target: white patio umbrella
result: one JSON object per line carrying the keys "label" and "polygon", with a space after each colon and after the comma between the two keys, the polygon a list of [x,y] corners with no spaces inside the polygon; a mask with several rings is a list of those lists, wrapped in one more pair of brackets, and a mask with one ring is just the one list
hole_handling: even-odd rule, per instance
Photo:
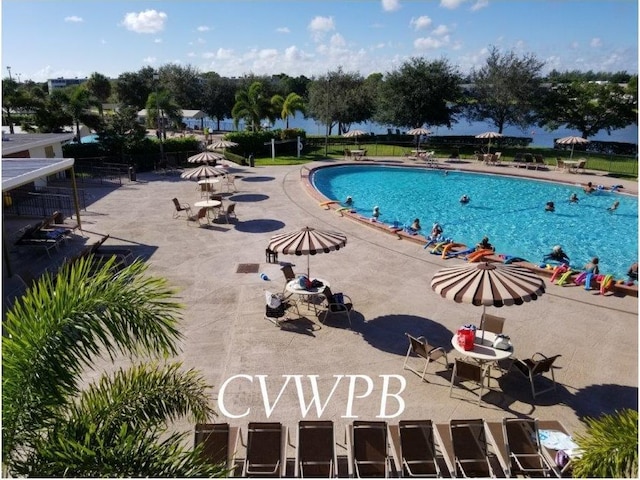
{"label": "white patio umbrella", "polygon": [[574,146],[577,144],[586,144],[590,142],[589,140],[581,137],[575,136],[567,136],[569,137],[564,137],[557,140],[556,139],[556,143],[562,145],[571,145],[571,149],[570,160],[572,159],[574,151]]}
{"label": "white patio umbrella", "polygon": [[358,143],[358,139],[359,137],[367,135],[367,132],[357,129],[355,130],[351,130],[343,134],[343,137],[348,138],[355,138],[356,142],[357,145]]}
{"label": "white patio umbrella", "polygon": [[[483,315],[487,306],[499,307],[513,305],[518,305],[535,300],[546,291],[544,280],[531,271],[516,265],[485,262],[479,263],[469,263],[441,269],[432,277],[431,288],[443,297],[458,303],[466,303],[478,306],[483,306]],[[484,331],[483,323],[480,328]]]}
{"label": "white patio umbrella", "polygon": [[181,174],[181,178],[185,179],[196,180],[204,178],[208,178],[212,177],[223,176],[227,174],[226,170],[208,165],[203,165],[192,169],[186,170]]}
{"label": "white patio umbrella", "polygon": [[268,249],[274,252],[301,256],[302,255],[307,255],[307,276],[310,278],[309,257],[321,253],[327,253],[338,250],[346,246],[347,240],[346,236],[340,232],[319,230],[309,227],[305,227],[298,231],[278,234],[271,238],[268,245]]}
{"label": "white patio umbrella", "polygon": [[234,147],[239,145],[238,143],[226,140],[219,140],[207,146],[207,150],[224,149]]}
{"label": "white patio umbrella", "polygon": [[421,127],[419,128],[415,128],[408,131],[407,134],[417,136],[418,140],[417,141],[417,150],[419,150],[420,144],[420,139],[422,135],[427,135],[431,133],[431,131],[427,129]]}
{"label": "white patio umbrella", "polygon": [[488,152],[486,153],[490,153],[491,144],[491,140],[495,138],[501,138],[503,135],[497,132],[489,131],[490,132],[485,132],[475,136],[475,138],[483,139],[487,139],[489,140],[488,147]]}
{"label": "white patio umbrella", "polygon": [[186,160],[190,163],[204,163],[213,162],[224,159],[224,156],[220,154],[207,151],[191,156]]}

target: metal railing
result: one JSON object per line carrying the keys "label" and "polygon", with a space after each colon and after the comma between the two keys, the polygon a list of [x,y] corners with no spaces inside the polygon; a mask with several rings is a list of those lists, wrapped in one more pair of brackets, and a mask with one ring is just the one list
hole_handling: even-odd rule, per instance
{"label": "metal railing", "polygon": [[47,217],[58,211],[69,217],[76,214],[72,196],[65,194],[59,194],[35,192],[29,192],[21,190],[15,190],[4,194],[4,214],[8,214],[22,216]]}

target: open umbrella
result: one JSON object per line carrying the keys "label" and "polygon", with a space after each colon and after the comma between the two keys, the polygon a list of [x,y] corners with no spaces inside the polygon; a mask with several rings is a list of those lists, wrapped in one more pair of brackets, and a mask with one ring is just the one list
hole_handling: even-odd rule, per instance
{"label": "open umbrella", "polygon": [[181,178],[186,179],[194,180],[213,177],[222,176],[227,174],[226,170],[207,165],[203,165],[192,169],[186,170],[181,174]]}
{"label": "open umbrella", "polygon": [[238,143],[226,140],[219,140],[207,146],[207,150],[224,149],[234,147],[239,145]]}
{"label": "open umbrella", "polygon": [[488,148],[488,152],[486,153],[490,153],[491,144],[491,140],[495,138],[501,138],[503,135],[497,132],[489,131],[475,136],[475,138],[484,139],[489,139]]}
{"label": "open umbrella", "polygon": [[356,142],[357,145],[358,143],[358,137],[367,135],[367,132],[365,132],[361,130],[355,129],[357,130],[351,130],[343,134],[343,137],[348,138],[355,138]]}
{"label": "open umbrella", "polygon": [[224,159],[223,155],[207,151],[191,156],[186,160],[190,163],[204,163],[213,162]]}
{"label": "open umbrella", "polygon": [[[478,306],[483,305],[483,314],[487,306],[499,307],[513,305],[518,305],[535,300],[545,291],[544,280],[531,271],[517,265],[482,262],[480,263],[469,263],[441,269],[433,276],[431,283],[431,288],[443,297],[459,303],[466,303]],[[484,330],[482,324],[480,329]]]}
{"label": "open umbrella", "polygon": [[420,139],[422,135],[427,135],[431,133],[431,131],[427,129],[421,127],[419,128],[415,128],[407,132],[408,135],[412,135],[417,136],[418,140],[417,141],[417,150],[419,150],[420,144]]}
{"label": "open umbrella", "polygon": [[278,234],[272,237],[269,242],[268,249],[274,252],[296,255],[307,255],[307,276],[310,277],[309,260],[309,256],[321,253],[328,253],[332,251],[338,250],[346,245],[347,239],[345,235],[338,232],[317,230],[310,227],[304,227],[301,230],[287,233]]}
{"label": "open umbrella", "polygon": [[569,137],[564,137],[557,140],[556,139],[556,143],[562,145],[571,145],[571,149],[570,160],[572,159],[574,151],[574,146],[577,144],[586,144],[590,142],[589,140],[581,137],[575,136],[567,136]]}

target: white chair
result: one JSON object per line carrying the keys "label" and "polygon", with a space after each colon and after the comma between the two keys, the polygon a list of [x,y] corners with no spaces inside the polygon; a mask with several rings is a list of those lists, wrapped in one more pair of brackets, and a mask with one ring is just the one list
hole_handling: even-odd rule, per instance
{"label": "white chair", "polygon": [[227,192],[231,192],[231,188],[233,188],[233,192],[237,192],[237,188],[235,184],[235,179],[236,179],[235,175],[233,175],[227,174],[224,178],[222,185],[226,190]]}

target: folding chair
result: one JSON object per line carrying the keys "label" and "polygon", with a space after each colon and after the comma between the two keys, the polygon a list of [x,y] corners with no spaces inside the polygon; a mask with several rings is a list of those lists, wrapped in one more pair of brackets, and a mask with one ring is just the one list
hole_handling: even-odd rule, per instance
{"label": "folding chair", "polygon": [[187,216],[191,216],[190,204],[186,203],[180,203],[177,198],[173,197],[172,201],[174,205],[175,209],[173,213],[173,219],[178,218],[181,213],[181,212],[185,212]]}
{"label": "folding chair", "polygon": [[552,472],[552,468],[544,457],[540,443],[537,420],[533,419],[519,418],[503,418],[503,432],[508,458],[508,476],[524,475],[529,476],[548,476]]}
{"label": "folding chair", "polygon": [[239,427],[230,427],[228,423],[213,424],[209,423],[199,423],[195,425],[194,446],[203,445],[202,455],[209,463],[224,465],[225,469],[231,472],[235,467],[235,455],[237,450],[239,435]]}
{"label": "folding chair", "polygon": [[286,448],[287,428],[278,422],[252,422],[248,424],[248,435],[246,447],[246,456],[244,464],[242,477],[284,477],[286,468]]}
{"label": "folding chair", "polygon": [[481,330],[498,334],[502,334],[505,318],[483,313],[481,319]]}
{"label": "folding chair", "polygon": [[[511,365],[510,370],[514,368],[529,380],[532,393],[534,400],[537,395],[556,389],[556,383],[553,369],[558,367],[553,366],[555,360],[561,356],[560,354],[548,357],[538,351],[529,359],[521,360],[516,358]],[[551,384],[552,385],[542,390],[538,389],[536,392],[535,383],[535,377],[544,377],[544,373],[550,372],[551,378]]]}
{"label": "folding chair", "polygon": [[452,442],[455,470],[455,476],[474,477],[495,477],[494,473],[488,458],[488,448],[484,423],[483,419],[459,420],[455,420],[451,419],[449,423]]}
{"label": "folding chair", "polygon": [[352,425],[348,426],[348,439],[347,444],[348,450],[350,475],[353,475],[358,478],[373,477],[379,477],[384,478],[388,477],[389,471],[389,465],[387,435],[387,424],[383,421],[354,421]]}
{"label": "folding chair", "polygon": [[331,289],[327,286],[326,286],[323,292],[326,302],[327,309],[324,314],[324,320],[321,322],[324,323],[330,314],[337,314],[341,313],[346,315],[351,327],[350,312],[353,308],[353,304],[351,298],[347,295],[343,293],[332,293]]}
{"label": "folding chair", "polygon": [[300,421],[298,424],[296,448],[295,477],[320,478],[334,478],[338,476],[337,459],[335,446],[334,425],[332,421]]}
{"label": "folding chair", "polygon": [[[445,361],[445,367],[448,367],[448,361],[446,352],[443,347],[434,347],[429,344],[424,337],[420,337],[416,338],[406,332],[405,334],[409,339],[409,345],[405,359],[403,369],[411,371],[422,377],[420,378],[425,381],[426,372],[430,362],[438,360],[440,358],[444,357]],[[421,372],[408,365],[410,354],[414,354],[426,360],[424,366]]]}
{"label": "folding chair", "polygon": [[478,404],[480,407],[484,388],[484,380],[488,375],[489,366],[482,366],[476,363],[470,363],[459,359],[455,359],[454,367],[451,378],[450,389],[450,397],[452,397],[453,386],[456,380],[465,380],[474,382],[480,385],[480,391],[478,395]]}

